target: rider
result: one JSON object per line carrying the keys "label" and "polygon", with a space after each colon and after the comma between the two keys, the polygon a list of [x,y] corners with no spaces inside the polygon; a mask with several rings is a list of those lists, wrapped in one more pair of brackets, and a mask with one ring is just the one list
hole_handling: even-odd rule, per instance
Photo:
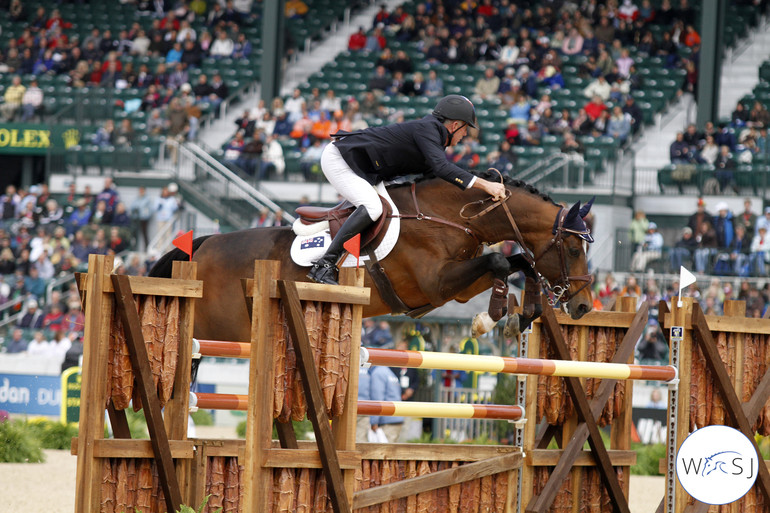
{"label": "rider", "polygon": [[336,285],[338,276],[337,263],[343,252],[343,244],[375,222],[382,213],[382,206],[377,192],[372,186],[381,181],[406,175],[432,172],[437,176],[463,189],[479,188],[499,200],[505,196],[505,186],[501,183],[491,182],[475,176],[448,161],[445,152],[446,147],[458,144],[466,136],[468,126],[477,128],[475,110],[471,101],[464,96],[452,94],[440,99],[432,113],[421,119],[348,133],[340,132],[333,134],[334,140],[325,147],[321,159],[321,167],[325,176],[338,193],[357,207],[340,228],[321,259],[314,263],[307,277],[316,282]]}

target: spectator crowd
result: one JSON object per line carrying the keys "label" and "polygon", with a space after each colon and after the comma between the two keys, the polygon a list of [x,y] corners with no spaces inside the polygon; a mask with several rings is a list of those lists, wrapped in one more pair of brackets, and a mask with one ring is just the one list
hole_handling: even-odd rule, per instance
{"label": "spectator crowd", "polygon": [[[545,136],[555,136],[562,152],[581,162],[585,149],[580,138],[608,136],[621,145],[637,134],[643,124],[643,113],[632,93],[644,86],[644,77],[636,69],[635,58],[658,57],[666,67],[689,70],[681,90],[693,92],[700,38],[694,28],[695,10],[684,0],[674,7],[667,0],[657,9],[647,0],[637,4],[627,0],[620,5],[615,1],[532,5],[506,0],[483,0],[479,2],[414,2],[390,10],[382,5],[369,27],[362,27],[349,38],[348,51],[365,56],[374,63],[370,76],[361,77],[368,87],[359,94],[340,94],[332,87],[325,90],[316,87],[298,88],[289,95],[244,111],[225,150],[224,162],[252,178],[282,178],[286,162],[278,155],[278,148],[296,148],[301,152],[300,167],[305,181],[319,177],[318,161],[323,147],[337,131],[363,129],[373,123],[402,121],[408,114],[391,99],[423,97],[433,100],[445,94],[445,84],[441,76],[442,66],[459,64],[485,68],[482,76],[464,93],[480,105],[487,104],[509,115],[499,143],[490,148],[481,143],[483,134],[470,134],[459,147],[448,150],[448,158],[468,170],[486,164],[511,173],[517,162],[514,146],[541,146]],[[582,91],[572,91],[581,100],[572,109],[557,105],[552,92],[566,87],[562,70],[566,61],[578,66],[578,73],[584,84]],[[265,146],[276,141],[280,143],[268,154]]]}
{"label": "spectator crowd", "polygon": [[[766,207],[762,213],[754,212],[752,200],[745,198],[743,211],[733,212],[725,201],[718,201],[711,213],[707,208],[706,201],[698,199],[696,210],[688,219],[687,224],[678,231],[677,238],[666,245],[656,223],[649,221],[643,211],[637,211],[629,227],[630,238],[635,249],[631,262],[631,271],[643,272],[655,261],[661,262],[663,270],[678,273],[681,265],[700,274],[745,277],[767,277],[770,260],[770,207]],[[664,258],[668,259],[666,268]]]}
{"label": "spectator crowd", "polygon": [[[25,26],[19,37],[11,37],[0,49],[0,73],[14,76],[3,92],[3,102],[0,106],[0,118],[5,122],[33,120],[55,112],[45,112],[44,93],[39,85],[45,80],[68,85],[75,91],[85,88],[103,88],[116,93],[122,90],[133,90],[137,96],[116,101],[116,107],[122,107],[125,113],[143,112],[146,117],[146,133],[154,135],[162,135],[180,140],[195,140],[202,115],[217,111],[220,105],[232,92],[220,73],[201,73],[201,67],[206,59],[250,59],[256,50],[242,28],[257,23],[251,0],[205,2],[200,0],[155,2],[138,0],[120,3],[136,4],[137,19],[118,31],[96,26],[82,39],[72,28],[80,20],[63,18],[61,11],[22,0],[13,0],[6,5],[11,22]],[[100,146],[131,146],[134,136],[132,121],[124,120],[117,124],[111,119],[104,123],[92,142]]]}
{"label": "spectator crowd", "polygon": [[[85,271],[89,254],[118,255],[118,273],[144,276],[154,260],[144,260],[140,253],[130,251],[148,247],[148,225],[154,221],[158,226],[170,221],[181,206],[175,183],[162,188],[159,198],[149,197],[145,188],[140,186],[137,196],[127,205],[122,199],[111,178],[105,178],[103,189],[95,194],[88,185],[79,194],[73,182],[63,197],[54,198],[46,184],[35,185],[26,190],[9,185],[0,197],[0,305],[6,306],[2,316],[15,315],[14,329],[7,334],[0,350],[6,352],[30,352],[27,345],[39,330],[47,342],[61,338],[71,342],[79,340],[84,328],[78,291],[75,282],[68,282],[63,291],[51,286],[55,279],[71,276],[75,271]],[[33,345],[34,352],[63,347],[65,343],[46,346]]]}
{"label": "spectator crowd", "polygon": [[673,178],[683,181],[688,181],[698,165],[712,165],[716,174],[703,185],[705,194],[741,193],[735,175],[739,165],[749,164],[768,155],[768,138],[767,129],[770,122],[770,113],[760,101],[754,101],[752,108],[748,111],[740,101],[732,114],[730,122],[724,121],[717,124],[711,121],[705,123],[704,130],[700,132],[694,124],[689,124],[684,131],[677,133],[675,139],[670,146],[670,162],[677,166],[678,173]]}

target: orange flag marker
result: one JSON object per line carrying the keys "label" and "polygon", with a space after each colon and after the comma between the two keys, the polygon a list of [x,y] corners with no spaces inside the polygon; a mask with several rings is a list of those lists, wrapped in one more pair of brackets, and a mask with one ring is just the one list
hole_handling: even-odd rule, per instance
{"label": "orange flag marker", "polygon": [[360,242],[361,238],[360,234],[356,234],[356,235],[347,241],[343,245],[344,249],[348,251],[350,254],[355,256],[357,262],[356,267],[359,268],[360,246]]}
{"label": "orange flag marker", "polygon": [[179,236],[171,242],[173,245],[185,253],[189,255],[191,262],[193,254],[193,231],[191,230],[186,233]]}

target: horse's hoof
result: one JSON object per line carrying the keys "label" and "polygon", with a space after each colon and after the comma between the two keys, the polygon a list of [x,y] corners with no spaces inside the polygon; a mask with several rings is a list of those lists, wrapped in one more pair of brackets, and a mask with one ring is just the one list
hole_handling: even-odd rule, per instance
{"label": "horse's hoof", "polygon": [[517,338],[521,335],[520,325],[519,314],[513,314],[508,316],[504,329],[504,337],[509,338]]}
{"label": "horse's hoof", "polygon": [[496,320],[495,322],[486,311],[481,313],[473,317],[471,335],[474,339],[475,338],[488,332],[492,330],[496,324]]}

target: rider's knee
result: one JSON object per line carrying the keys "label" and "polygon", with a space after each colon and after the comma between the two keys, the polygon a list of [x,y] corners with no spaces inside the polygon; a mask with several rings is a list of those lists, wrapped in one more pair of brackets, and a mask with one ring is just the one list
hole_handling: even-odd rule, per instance
{"label": "rider's knee", "polygon": [[376,204],[370,204],[368,203],[364,205],[370,218],[374,221],[380,218],[383,212],[382,204],[377,197],[378,200]]}

